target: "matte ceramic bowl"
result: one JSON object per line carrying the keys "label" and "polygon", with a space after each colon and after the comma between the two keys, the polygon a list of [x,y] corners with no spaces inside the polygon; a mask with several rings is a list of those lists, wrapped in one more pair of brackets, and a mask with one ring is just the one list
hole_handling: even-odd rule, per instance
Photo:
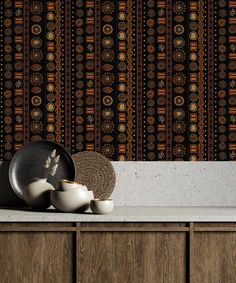
{"label": "matte ceramic bowl", "polygon": [[112,212],[114,207],[114,201],[111,199],[104,200],[94,199],[95,200],[91,200],[90,205],[91,210],[96,214],[108,214]]}
{"label": "matte ceramic bowl", "polygon": [[87,187],[72,181],[68,180],[60,180],[57,187],[57,190],[62,191],[67,191],[77,189],[81,189],[87,191]]}
{"label": "matte ceramic bowl", "polygon": [[90,201],[93,196],[91,190],[90,192],[78,189],[73,189],[75,190],[65,191],[51,191],[51,202],[54,207],[58,210],[64,212],[82,212],[86,211],[89,207]]}

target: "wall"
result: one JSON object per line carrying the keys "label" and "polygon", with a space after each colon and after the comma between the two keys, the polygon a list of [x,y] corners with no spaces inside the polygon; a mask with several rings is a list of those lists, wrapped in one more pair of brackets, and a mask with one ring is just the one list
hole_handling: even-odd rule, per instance
{"label": "wall", "polygon": [[[161,1],[147,0],[31,0],[8,0],[0,2],[0,20],[2,32],[0,34],[0,70],[2,75],[0,82],[0,160],[9,160],[26,142],[44,139],[55,141],[63,145],[72,153],[85,150],[96,150],[112,160],[141,160],[146,161],[169,160],[236,160],[236,85],[235,81],[236,59],[236,38],[235,11],[236,1],[212,0],[165,0]],[[118,205],[234,205],[235,168],[233,163],[203,163],[185,164],[181,162],[175,163],[115,163],[118,176],[117,190],[113,193]]]}
{"label": "wall", "polygon": [[[236,206],[236,162],[142,162],[126,162],[112,162],[117,175],[117,180],[115,189],[111,197],[114,199],[116,206]],[[0,206],[20,206],[25,205],[14,193],[9,182],[8,175],[9,162],[0,162]]]}
{"label": "wall", "polygon": [[113,162],[117,175],[117,183],[113,195],[116,205],[123,206],[202,206],[236,206],[236,162],[157,162]]}
{"label": "wall", "polygon": [[236,49],[235,1],[191,0],[158,1],[150,0],[31,0],[7,0],[0,3],[0,19],[2,30],[0,37],[0,69],[2,76],[0,82],[0,160],[11,160],[14,153],[29,141],[48,139],[62,144],[72,153],[85,150],[95,150],[114,160],[236,160],[236,133],[235,129],[236,115],[235,53]]}

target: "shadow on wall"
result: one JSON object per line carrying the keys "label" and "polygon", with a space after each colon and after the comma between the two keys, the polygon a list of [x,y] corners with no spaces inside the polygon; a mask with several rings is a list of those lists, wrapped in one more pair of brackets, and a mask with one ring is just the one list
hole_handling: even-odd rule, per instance
{"label": "shadow on wall", "polygon": [[10,184],[8,172],[9,172],[10,161],[8,162],[4,161],[0,161],[0,206],[24,206],[24,202],[16,195],[11,187],[11,184]]}

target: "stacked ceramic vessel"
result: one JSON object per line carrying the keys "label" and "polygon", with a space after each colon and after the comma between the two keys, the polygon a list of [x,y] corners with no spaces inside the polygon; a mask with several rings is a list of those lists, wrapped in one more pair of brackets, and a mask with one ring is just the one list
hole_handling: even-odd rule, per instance
{"label": "stacked ceramic vessel", "polygon": [[114,205],[113,200],[109,198],[115,186],[115,182],[116,178],[114,168],[109,160],[97,152],[81,152],[77,153],[72,156],[67,150],[60,145],[49,141],[39,141],[35,142],[31,142],[25,145],[15,154],[11,162],[9,172],[9,178],[14,192],[21,198],[25,200],[26,204],[36,210],[45,210],[52,205],[59,211],[66,212],[76,212],[83,213],[90,208],[95,214],[105,214],[110,213],[113,209]]}
{"label": "stacked ceramic vessel", "polygon": [[94,197],[93,192],[88,190],[87,187],[76,182],[71,181],[67,180],[61,180],[58,185],[57,190],[52,190],[51,193],[51,202],[52,204],[57,210],[65,212],[84,212],[88,209],[90,205],[90,201],[95,198]]}

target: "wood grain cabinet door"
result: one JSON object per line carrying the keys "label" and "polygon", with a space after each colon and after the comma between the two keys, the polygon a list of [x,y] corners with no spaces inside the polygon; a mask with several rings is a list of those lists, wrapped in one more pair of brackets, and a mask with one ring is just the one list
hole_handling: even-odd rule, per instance
{"label": "wood grain cabinet door", "polygon": [[[24,227],[20,225],[13,226],[11,225],[9,229],[13,228],[20,231],[8,232],[0,232],[0,282],[3,283],[74,283],[73,276],[73,234],[69,232],[39,231],[38,232],[24,231]],[[45,224],[47,228],[49,227],[54,228]],[[44,224],[40,227],[44,229]],[[26,228],[30,230],[30,225]]]}
{"label": "wood grain cabinet door", "polygon": [[195,224],[195,228],[193,246],[193,253],[192,257],[193,263],[193,278],[192,283],[236,283],[236,224]]}
{"label": "wood grain cabinet door", "polygon": [[[186,236],[185,232],[177,231],[157,231],[165,226],[164,224],[153,224],[149,225],[143,224],[92,224],[88,224],[81,227],[81,234],[79,238],[78,251],[78,282],[83,283],[164,283],[179,283],[186,282]],[[178,225],[173,224],[175,229]]]}

